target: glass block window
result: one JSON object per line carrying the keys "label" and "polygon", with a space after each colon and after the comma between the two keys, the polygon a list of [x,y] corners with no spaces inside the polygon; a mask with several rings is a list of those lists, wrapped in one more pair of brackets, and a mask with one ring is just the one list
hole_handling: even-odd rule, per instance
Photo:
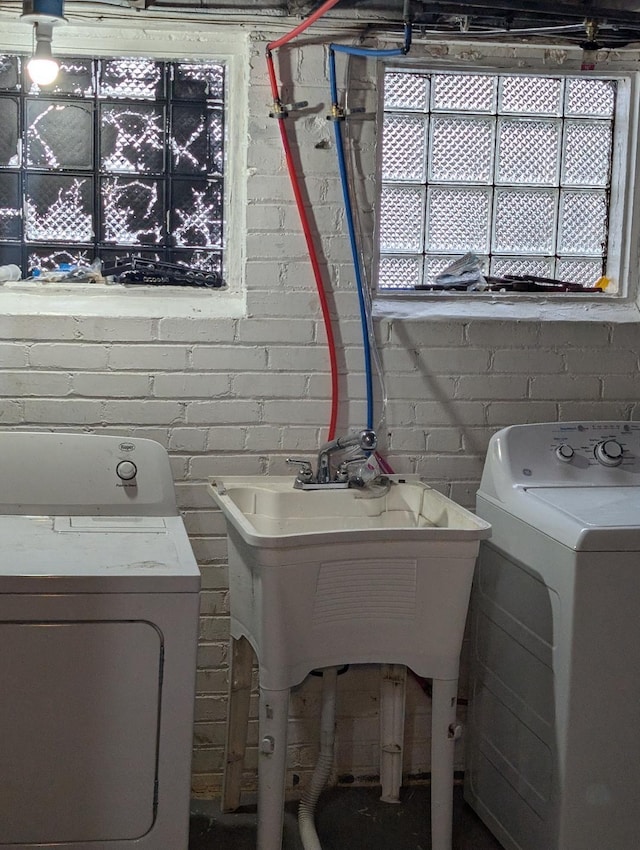
{"label": "glass block window", "polygon": [[421,72],[388,68],[385,73],[379,216],[378,290],[404,290],[432,286],[436,276],[455,260],[471,251],[481,258],[485,274],[493,276],[531,275],[593,286],[606,268],[614,123],[618,85],[615,80],[544,76]]}
{"label": "glass block window", "polygon": [[107,267],[134,257],[171,263],[205,272],[208,284],[223,286],[224,210],[225,64],[213,62],[164,62],[146,58],[106,59],[62,58],[60,75],[53,86],[40,89],[28,79],[23,56],[0,55],[0,264],[17,263],[26,277],[32,270],[101,259]]}

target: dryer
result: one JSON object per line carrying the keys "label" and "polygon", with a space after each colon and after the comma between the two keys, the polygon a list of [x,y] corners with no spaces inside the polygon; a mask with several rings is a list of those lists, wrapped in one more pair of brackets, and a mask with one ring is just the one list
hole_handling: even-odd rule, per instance
{"label": "dryer", "polygon": [[0,443],[0,850],[33,850],[54,844],[60,850],[187,850],[191,759],[200,576],[181,517],[178,513],[167,452],[155,441],[107,436],[2,431]]}
{"label": "dryer", "polygon": [[492,437],[477,500],[477,513],[493,525],[492,539],[481,544],[471,606],[471,684],[466,756],[465,797],[507,850],[632,850],[640,841],[640,461],[640,424],[631,422],[574,422],[513,426]]}

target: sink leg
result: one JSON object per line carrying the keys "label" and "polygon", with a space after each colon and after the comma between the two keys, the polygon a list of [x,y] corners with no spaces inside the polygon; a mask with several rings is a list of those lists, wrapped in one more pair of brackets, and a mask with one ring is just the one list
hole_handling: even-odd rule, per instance
{"label": "sink leg", "polygon": [[223,812],[232,812],[240,806],[240,788],[247,738],[252,668],[254,656],[253,650],[248,640],[243,637],[237,639],[230,637],[230,661],[228,695],[228,704],[225,747],[225,756],[221,807]]}
{"label": "sink leg", "polygon": [[282,841],[287,755],[287,736],[289,697],[289,690],[271,690],[260,688],[258,776],[258,821],[257,850],[281,850]]}
{"label": "sink leg", "polygon": [[456,705],[458,681],[433,679],[432,694],[431,790],[431,816],[432,850],[451,850],[452,844],[453,792],[454,768],[454,746],[457,735],[456,726]]}

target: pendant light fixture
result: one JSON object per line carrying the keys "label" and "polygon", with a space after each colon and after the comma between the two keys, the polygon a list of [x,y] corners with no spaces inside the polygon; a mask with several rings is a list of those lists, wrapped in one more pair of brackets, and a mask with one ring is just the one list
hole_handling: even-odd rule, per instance
{"label": "pendant light fixture", "polygon": [[51,46],[54,25],[66,22],[63,13],[64,0],[23,0],[23,12],[21,19],[34,24],[35,50],[27,65],[28,74],[33,82],[40,86],[52,84],[56,79],[59,69],[59,64],[53,56]]}

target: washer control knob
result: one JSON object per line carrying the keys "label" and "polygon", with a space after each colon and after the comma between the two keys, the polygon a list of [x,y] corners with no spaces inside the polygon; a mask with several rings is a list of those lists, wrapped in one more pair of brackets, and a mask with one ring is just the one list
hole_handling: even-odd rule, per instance
{"label": "washer control knob", "polygon": [[136,464],[129,460],[125,460],[118,463],[116,469],[116,473],[119,478],[124,481],[130,481],[136,478],[137,474],[137,468]]}
{"label": "washer control knob", "polygon": [[612,467],[618,466],[622,461],[624,451],[622,446],[618,441],[610,439],[601,442],[596,445],[594,452],[596,460],[601,464],[605,466]]}
{"label": "washer control knob", "polygon": [[574,455],[574,450],[570,445],[566,444],[562,444],[556,448],[556,456],[561,462],[565,463],[569,463],[573,459]]}

